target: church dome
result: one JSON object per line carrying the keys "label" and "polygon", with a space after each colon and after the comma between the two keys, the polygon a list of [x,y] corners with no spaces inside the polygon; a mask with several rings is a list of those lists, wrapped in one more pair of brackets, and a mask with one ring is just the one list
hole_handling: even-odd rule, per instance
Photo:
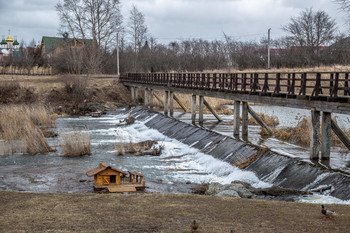
{"label": "church dome", "polygon": [[6,38],[6,42],[13,42],[14,41],[10,35]]}
{"label": "church dome", "polygon": [[2,39],[2,41],[0,43],[2,45],[6,45],[8,43],[4,40],[6,39]]}
{"label": "church dome", "polygon": [[19,43],[16,39],[13,43],[14,46],[19,45]]}

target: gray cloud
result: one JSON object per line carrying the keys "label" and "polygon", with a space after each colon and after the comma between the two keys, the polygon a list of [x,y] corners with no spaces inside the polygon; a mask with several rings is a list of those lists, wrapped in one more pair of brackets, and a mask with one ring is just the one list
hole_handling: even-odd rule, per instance
{"label": "gray cloud", "polygon": [[[289,22],[290,18],[296,16],[302,9],[313,7],[314,10],[323,10],[336,19],[340,29],[344,27],[343,15],[339,14],[338,7],[339,6],[328,0],[215,0],[136,0],[132,1],[128,0],[121,0],[124,21],[127,21],[132,4],[136,5],[138,9],[144,13],[149,30],[152,35],[160,41],[165,43],[180,38],[186,39],[190,38],[219,39],[223,37],[223,32],[236,38],[242,40],[257,40],[266,34],[268,28],[272,28],[272,35],[277,38],[285,34],[280,28]],[[0,26],[0,35],[7,35],[7,30],[11,28],[11,34],[18,36],[18,40],[24,39],[28,43],[33,37],[38,42],[43,35],[50,36],[56,36],[59,24],[54,5],[59,1],[55,0],[13,0],[11,1],[6,1],[0,4],[1,17]]]}

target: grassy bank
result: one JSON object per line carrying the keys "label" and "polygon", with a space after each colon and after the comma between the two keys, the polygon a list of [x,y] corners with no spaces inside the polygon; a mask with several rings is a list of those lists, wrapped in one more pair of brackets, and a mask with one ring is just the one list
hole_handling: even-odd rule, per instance
{"label": "grassy bank", "polygon": [[320,205],[314,204],[268,201],[215,197],[194,195],[152,194],[131,194],[127,195],[113,194],[38,194],[0,191],[0,232],[41,232],[45,231],[56,232],[191,232],[190,224],[195,219],[199,224],[199,232],[257,232],[348,232],[350,225],[350,206],[340,205],[327,205],[327,207],[335,210],[339,214],[333,219],[322,220],[320,210]]}

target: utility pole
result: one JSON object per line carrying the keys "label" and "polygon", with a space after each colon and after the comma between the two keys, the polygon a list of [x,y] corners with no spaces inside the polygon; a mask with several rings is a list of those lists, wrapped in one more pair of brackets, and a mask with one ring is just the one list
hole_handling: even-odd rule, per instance
{"label": "utility pole", "polygon": [[268,31],[268,62],[267,69],[270,69],[270,36],[271,28],[269,28]]}
{"label": "utility pole", "polygon": [[117,34],[117,75],[119,76],[120,75],[119,64],[119,31]]}

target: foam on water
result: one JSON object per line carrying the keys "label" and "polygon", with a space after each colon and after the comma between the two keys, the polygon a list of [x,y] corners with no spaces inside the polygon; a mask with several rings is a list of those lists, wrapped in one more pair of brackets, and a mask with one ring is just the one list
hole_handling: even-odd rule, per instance
{"label": "foam on water", "polygon": [[164,146],[161,156],[160,156],[168,165],[157,166],[156,169],[169,170],[173,171],[173,177],[179,181],[188,181],[196,183],[211,182],[217,182],[223,184],[229,184],[235,180],[239,180],[250,183],[253,187],[269,187],[272,185],[258,179],[256,175],[252,172],[242,170],[228,163],[201,152],[197,149],[189,146],[175,139],[170,138],[162,134],[158,131],[147,127],[142,122],[136,121],[134,125],[116,129],[114,134],[118,135],[117,140],[124,139],[128,141],[137,142],[148,140],[154,140]]}

